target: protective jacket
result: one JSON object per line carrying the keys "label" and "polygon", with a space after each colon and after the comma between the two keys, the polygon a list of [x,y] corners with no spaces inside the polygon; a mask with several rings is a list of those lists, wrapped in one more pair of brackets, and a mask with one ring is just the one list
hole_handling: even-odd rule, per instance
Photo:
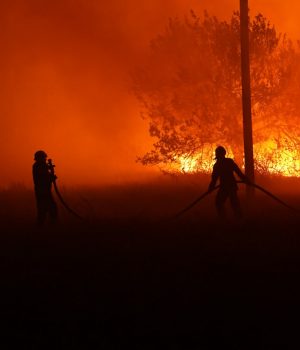
{"label": "protective jacket", "polygon": [[225,189],[230,191],[235,190],[235,192],[238,188],[234,174],[235,172],[239,176],[242,181],[247,181],[246,176],[242,172],[234,161],[230,158],[222,158],[218,159],[213,168],[212,178],[209,186],[209,190],[212,190],[216,185],[217,180],[220,179],[220,189]]}
{"label": "protective jacket", "polygon": [[38,162],[38,161],[33,164],[33,180],[34,184],[35,192],[38,195],[46,195],[50,193],[51,193],[51,189],[53,180],[53,176],[51,174],[48,166],[46,162]]}

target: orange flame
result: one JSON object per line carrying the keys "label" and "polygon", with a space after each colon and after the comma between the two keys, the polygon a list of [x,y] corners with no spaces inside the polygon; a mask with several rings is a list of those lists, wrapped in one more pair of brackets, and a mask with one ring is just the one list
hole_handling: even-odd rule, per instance
{"label": "orange flame", "polygon": [[[258,143],[254,145],[254,150],[255,166],[258,173],[279,175],[289,177],[300,177],[300,165],[299,152],[289,144],[285,143],[279,147],[277,142],[273,139],[269,139],[268,141]],[[174,156],[174,160],[165,170],[172,173],[196,173],[200,172],[205,173],[210,173],[215,162],[214,157],[214,153],[215,145],[206,145],[202,151],[191,155],[185,154],[178,156]],[[234,158],[234,153],[229,149],[227,153],[228,157]]]}

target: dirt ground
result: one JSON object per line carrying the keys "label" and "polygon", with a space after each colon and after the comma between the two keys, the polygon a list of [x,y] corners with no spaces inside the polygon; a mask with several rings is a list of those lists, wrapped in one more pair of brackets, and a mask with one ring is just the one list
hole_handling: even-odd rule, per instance
{"label": "dirt ground", "polygon": [[[180,218],[174,220],[174,214],[195,199],[206,188],[197,183],[176,181],[171,183],[112,187],[104,189],[64,189],[64,194],[74,208],[88,219],[82,223],[60,208],[60,221],[56,226],[37,229],[34,224],[35,209],[32,191],[18,186],[2,191],[0,196],[1,238],[1,314],[5,322],[1,329],[1,340],[13,347],[16,342],[22,342],[23,348],[42,349],[49,345],[53,348],[88,348],[95,344],[102,349],[123,349],[125,345],[139,349],[154,349],[161,345],[167,349],[205,349],[225,347],[232,349],[282,349],[295,348],[299,330],[299,304],[300,240],[299,229],[300,217],[258,192],[252,204],[246,205],[242,187],[240,193],[245,217],[237,223],[229,214],[228,222],[220,222],[216,219],[213,194]],[[290,204],[300,209],[300,195],[296,191],[285,191],[278,185],[278,194]],[[273,193],[275,187],[269,183]]]}

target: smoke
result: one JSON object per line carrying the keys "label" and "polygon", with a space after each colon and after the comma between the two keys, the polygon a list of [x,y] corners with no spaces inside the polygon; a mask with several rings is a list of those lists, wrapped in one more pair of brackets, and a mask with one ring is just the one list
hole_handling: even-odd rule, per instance
{"label": "smoke", "polygon": [[[38,149],[44,149],[56,162],[60,177],[64,183],[85,183],[118,182],[139,177],[150,172],[134,160],[150,148],[152,142],[148,135],[147,125],[139,116],[139,105],[130,91],[129,73],[143,58],[148,49],[150,40],[163,31],[170,17],[183,17],[193,8],[199,14],[205,9],[226,19],[238,6],[238,0],[205,0],[166,0],[128,1],[115,0],[107,2],[92,0],[13,0],[8,2],[1,2],[0,9],[1,30],[0,35],[1,51],[0,64],[1,83],[0,108],[1,118],[0,141],[0,154],[2,162],[1,180],[2,184],[13,182],[30,183],[32,155]],[[249,0],[255,12],[261,11],[283,30],[292,33],[293,38],[298,35],[296,13],[300,6],[296,1],[283,3],[278,0]]]}

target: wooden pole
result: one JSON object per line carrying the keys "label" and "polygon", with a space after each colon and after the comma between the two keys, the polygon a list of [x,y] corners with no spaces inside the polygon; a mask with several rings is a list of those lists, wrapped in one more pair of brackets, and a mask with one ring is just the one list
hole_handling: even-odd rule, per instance
{"label": "wooden pole", "polygon": [[[251,100],[250,73],[249,44],[249,30],[248,7],[248,0],[240,0],[240,20],[241,54],[241,65],[242,87],[242,95],[243,117],[244,150],[245,168],[245,173],[248,178],[251,182],[254,182],[254,165],[253,148],[252,125]],[[246,189],[247,198],[250,199],[253,197],[254,192],[254,188],[248,185]]]}

